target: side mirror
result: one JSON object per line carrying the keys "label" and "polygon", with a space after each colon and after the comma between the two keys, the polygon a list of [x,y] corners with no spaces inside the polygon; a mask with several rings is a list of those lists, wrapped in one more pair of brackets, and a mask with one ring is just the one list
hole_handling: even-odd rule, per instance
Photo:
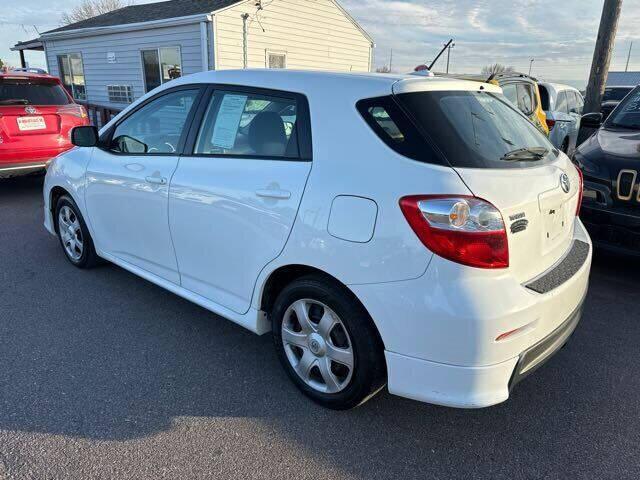
{"label": "side mirror", "polygon": [[93,147],[97,146],[99,139],[98,131],[96,127],[92,126],[80,126],[72,129],[71,134],[71,141],[73,145],[80,147]]}
{"label": "side mirror", "polygon": [[599,129],[601,125],[603,120],[603,115],[597,111],[593,113],[587,113],[581,117],[581,126],[587,128]]}

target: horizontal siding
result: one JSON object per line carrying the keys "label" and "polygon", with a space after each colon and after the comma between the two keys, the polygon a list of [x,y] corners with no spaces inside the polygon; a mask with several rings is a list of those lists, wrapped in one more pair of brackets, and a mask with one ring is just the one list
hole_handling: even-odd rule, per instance
{"label": "horizontal siding", "polygon": [[[68,39],[46,41],[46,52],[49,71],[54,75],[59,75],[57,56],[63,54],[82,53],[88,102],[118,108],[124,108],[125,104],[112,104],[108,102],[107,85],[132,85],[135,99],[145,94],[140,49],[170,46],[178,46],[181,50],[182,71],[183,75],[199,72],[202,68],[200,29],[199,24],[195,24],[119,33]],[[111,64],[107,62],[107,52],[115,52],[117,64]]]}
{"label": "horizontal siding", "polygon": [[217,69],[243,68],[243,54],[242,13],[250,13],[248,40],[248,67],[253,68],[266,68],[266,51],[286,53],[287,68],[298,69],[351,71],[370,71],[371,43],[343,12],[330,0],[275,0],[267,4],[257,17],[253,2],[246,2],[216,14],[216,55]]}

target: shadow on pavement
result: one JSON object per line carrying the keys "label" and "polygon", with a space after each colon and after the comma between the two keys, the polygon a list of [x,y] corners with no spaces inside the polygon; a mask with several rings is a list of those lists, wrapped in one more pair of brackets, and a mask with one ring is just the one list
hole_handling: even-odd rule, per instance
{"label": "shadow on pavement", "polygon": [[[384,472],[383,478],[448,478],[463,472],[482,472],[492,478],[565,478],[575,470],[590,472],[585,478],[605,478],[624,466],[627,452],[638,452],[640,424],[638,417],[640,383],[637,372],[640,331],[640,265],[635,261],[597,254],[585,315],[571,342],[548,364],[519,385],[508,402],[490,409],[467,411],[431,406],[383,394],[349,413],[324,410],[303,398],[287,379],[277,361],[269,335],[259,337],[118,268],[108,265],[89,271],[79,271],[66,262],[57,241],[42,229],[41,178],[0,180],[0,430],[30,431],[100,440],[130,440],[169,430],[176,417],[239,417],[256,419],[278,439],[290,443],[291,448],[360,478],[371,478],[370,472]],[[514,464],[523,470],[514,472]]]}

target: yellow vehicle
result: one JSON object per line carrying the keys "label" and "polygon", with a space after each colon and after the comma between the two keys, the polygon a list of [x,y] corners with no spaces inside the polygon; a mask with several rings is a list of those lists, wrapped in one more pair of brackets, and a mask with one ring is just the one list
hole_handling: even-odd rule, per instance
{"label": "yellow vehicle", "polygon": [[487,77],[480,75],[449,75],[435,74],[439,76],[447,76],[459,79],[489,83],[501,87],[506,98],[514,104],[519,110],[523,112],[538,129],[546,135],[549,136],[549,128],[546,121],[546,115],[543,109],[537,79],[524,74],[516,73],[501,74],[493,75]]}
{"label": "yellow vehicle", "polygon": [[502,88],[504,95],[526,115],[538,129],[549,136],[549,129],[546,120],[546,115],[542,107],[541,98],[537,79],[524,74],[514,73],[508,74],[499,74],[489,79],[490,83],[498,84]]}

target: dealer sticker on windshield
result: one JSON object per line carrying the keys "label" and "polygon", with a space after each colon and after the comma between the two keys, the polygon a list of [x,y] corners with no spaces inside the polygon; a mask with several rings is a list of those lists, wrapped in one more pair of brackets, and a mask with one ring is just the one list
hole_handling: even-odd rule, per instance
{"label": "dealer sticker on windshield", "polygon": [[46,129],[46,124],[44,118],[41,116],[26,116],[24,117],[18,117],[17,120],[18,127],[20,131],[30,131],[37,130]]}

